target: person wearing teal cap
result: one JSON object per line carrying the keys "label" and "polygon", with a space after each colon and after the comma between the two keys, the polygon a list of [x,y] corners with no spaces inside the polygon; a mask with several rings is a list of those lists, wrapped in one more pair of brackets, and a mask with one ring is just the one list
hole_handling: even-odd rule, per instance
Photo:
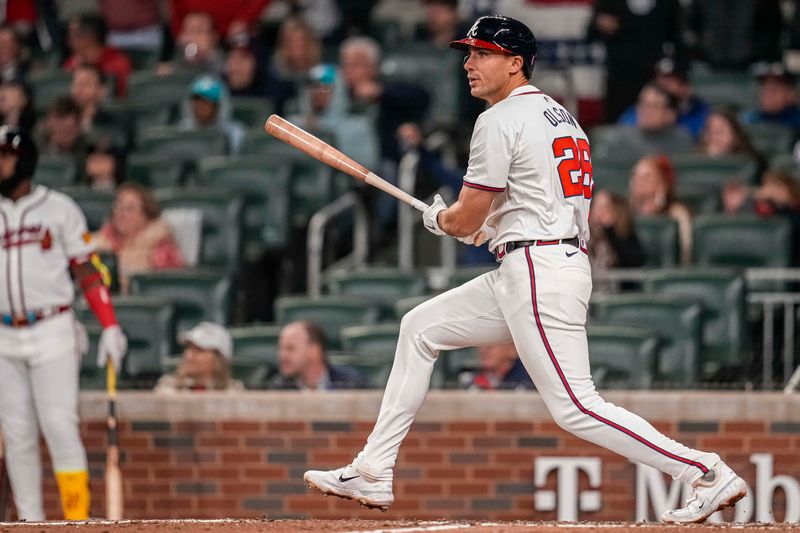
{"label": "person wearing teal cap", "polygon": [[244,134],[244,126],[233,119],[229,92],[223,81],[219,78],[210,74],[204,74],[194,79],[189,88],[187,98],[182,107],[182,118],[179,125],[182,129],[191,130],[214,128],[223,132],[227,136],[229,150],[233,155],[238,153]]}

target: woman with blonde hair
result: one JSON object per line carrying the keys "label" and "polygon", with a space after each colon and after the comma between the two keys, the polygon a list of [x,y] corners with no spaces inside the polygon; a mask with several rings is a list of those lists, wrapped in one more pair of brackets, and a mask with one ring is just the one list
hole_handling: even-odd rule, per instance
{"label": "woman with blonde hair", "polygon": [[120,285],[123,294],[128,291],[129,279],[132,274],[185,266],[185,262],[173,237],[171,228],[161,216],[160,206],[150,190],[143,186],[135,183],[123,183],[117,189],[110,219],[91,237],[98,252],[110,251],[116,254]]}

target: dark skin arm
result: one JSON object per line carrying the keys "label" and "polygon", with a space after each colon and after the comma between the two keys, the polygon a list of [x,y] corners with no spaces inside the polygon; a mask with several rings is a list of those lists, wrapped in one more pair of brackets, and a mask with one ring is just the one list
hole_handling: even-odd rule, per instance
{"label": "dark skin arm", "polygon": [[[83,280],[99,272],[90,261],[86,261],[79,263],[70,265],[70,270],[74,279],[82,286]],[[102,282],[99,278],[92,286],[95,284],[101,284]],[[90,286],[83,289],[92,288]]]}
{"label": "dark skin arm", "polygon": [[448,234],[455,237],[466,237],[472,235],[480,229],[486,219],[497,192],[485,191],[464,186],[461,190],[458,200],[446,209],[438,213],[437,220],[440,228]]}

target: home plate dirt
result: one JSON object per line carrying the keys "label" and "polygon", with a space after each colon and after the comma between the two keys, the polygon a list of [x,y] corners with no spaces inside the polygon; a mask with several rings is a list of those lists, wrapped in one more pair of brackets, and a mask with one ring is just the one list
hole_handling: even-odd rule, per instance
{"label": "home plate dirt", "polygon": [[402,520],[393,521],[365,520],[169,520],[62,522],[30,523],[0,523],[0,533],[17,533],[30,532],[45,533],[85,531],[101,533],[122,532],[126,533],[143,532],[199,532],[208,533],[225,532],[248,533],[255,532],[278,533],[310,532],[361,533],[411,533],[437,532],[496,533],[500,532],[517,533],[533,532],[538,533],[584,533],[588,530],[596,531],[649,533],[690,530],[694,533],[721,532],[800,532],[800,523],[764,524],[755,523],[739,524],[716,524],[679,526],[650,523],[616,522],[543,522],[445,521],[424,521]]}

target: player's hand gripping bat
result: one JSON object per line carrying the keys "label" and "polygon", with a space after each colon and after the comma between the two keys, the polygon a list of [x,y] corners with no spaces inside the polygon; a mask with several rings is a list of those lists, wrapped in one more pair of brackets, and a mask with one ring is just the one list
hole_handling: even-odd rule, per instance
{"label": "player's hand gripping bat", "polygon": [[[428,205],[378,176],[337,149],[299,127],[273,113],[266,122],[264,128],[267,133],[303,152],[323,163],[381,190],[422,212],[427,209]],[[475,236],[474,245],[479,246],[486,240],[482,234]]]}
{"label": "player's hand gripping bat", "polygon": [[124,516],[122,478],[119,462],[119,451],[117,425],[116,402],[116,374],[113,364],[109,359],[106,366],[107,372],[106,376],[109,407],[109,412],[107,421],[108,437],[107,452],[105,474],[106,516],[108,520],[119,520]]}

